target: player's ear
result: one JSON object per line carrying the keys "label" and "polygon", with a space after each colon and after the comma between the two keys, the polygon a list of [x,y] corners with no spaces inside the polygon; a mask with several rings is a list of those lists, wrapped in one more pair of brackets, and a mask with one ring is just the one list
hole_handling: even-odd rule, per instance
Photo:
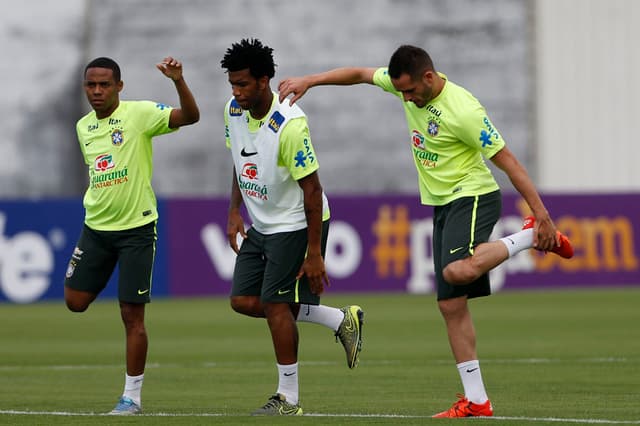
{"label": "player's ear", "polygon": [[432,85],[434,80],[434,76],[433,71],[429,70],[425,70],[425,71],[422,78],[423,82],[429,84],[427,85]]}
{"label": "player's ear", "polygon": [[122,91],[124,86],[124,83],[121,79],[117,84],[117,89],[118,93]]}
{"label": "player's ear", "polygon": [[258,78],[257,83],[258,81],[258,86],[260,90],[264,90],[268,87],[270,78],[266,76],[261,76],[263,77]]}

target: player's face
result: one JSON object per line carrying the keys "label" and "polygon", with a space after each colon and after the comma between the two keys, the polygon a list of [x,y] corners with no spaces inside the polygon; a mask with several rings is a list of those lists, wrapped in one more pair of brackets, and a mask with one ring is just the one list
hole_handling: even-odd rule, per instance
{"label": "player's face", "polygon": [[110,116],[119,104],[119,93],[122,89],[123,85],[122,81],[117,82],[114,80],[113,71],[107,68],[88,68],[85,74],[85,79],[83,84],[88,101],[96,113],[98,118],[104,118]]}
{"label": "player's face", "polygon": [[405,73],[401,74],[399,78],[395,79],[391,79],[393,85],[395,89],[402,93],[404,102],[413,102],[417,107],[422,108],[433,98],[433,79],[431,78],[430,71],[427,71],[421,79],[412,79],[410,75]]}
{"label": "player's face", "polygon": [[264,78],[257,79],[252,76],[249,69],[237,71],[228,71],[228,80],[231,85],[233,97],[243,110],[251,110],[260,105],[265,91],[265,85],[268,81],[266,77]]}

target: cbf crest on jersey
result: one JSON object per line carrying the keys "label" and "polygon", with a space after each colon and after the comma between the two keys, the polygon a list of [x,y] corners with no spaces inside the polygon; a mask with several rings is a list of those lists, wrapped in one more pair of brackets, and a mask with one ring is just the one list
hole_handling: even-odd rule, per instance
{"label": "cbf crest on jersey", "polygon": [[435,137],[438,135],[439,131],[439,124],[434,120],[430,120],[428,123],[428,125],[427,130],[430,136]]}
{"label": "cbf crest on jersey", "polygon": [[122,144],[124,140],[123,138],[123,134],[122,130],[116,128],[116,129],[113,130],[111,134],[112,144],[116,146],[120,146]]}

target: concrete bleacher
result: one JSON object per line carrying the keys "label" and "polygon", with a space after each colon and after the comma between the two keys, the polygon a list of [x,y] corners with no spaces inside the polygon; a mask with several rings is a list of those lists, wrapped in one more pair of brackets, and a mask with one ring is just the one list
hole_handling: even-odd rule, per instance
{"label": "concrete bleacher", "polygon": [[[74,124],[88,107],[81,89],[82,66],[95,56],[111,56],[121,64],[125,86],[122,99],[150,99],[172,104],[178,103],[172,85],[154,67],[166,55],[173,55],[184,62],[185,76],[201,106],[201,123],[156,140],[154,186],[160,196],[227,196],[231,174],[230,156],[225,148],[222,109],[231,92],[225,75],[219,64],[226,47],[244,37],[257,37],[274,49],[278,69],[272,88],[285,76],[316,72],[339,66],[384,66],[395,47],[404,43],[420,45],[431,53],[437,68],[470,90],[483,102],[495,124],[526,166],[531,162],[528,147],[531,125],[528,17],[526,1],[497,0],[444,2],[435,0],[271,1],[183,1],[147,0],[132,2],[122,0],[49,2],[38,0],[16,4],[0,18],[0,44],[7,60],[3,61],[2,98],[0,106],[5,134],[0,149],[3,165],[0,169],[0,198],[79,196],[85,189],[86,171],[76,145]],[[408,145],[408,133],[400,102],[375,87],[314,88],[299,103],[309,117],[311,136],[321,163],[320,177],[328,193],[416,193],[417,182]]]}

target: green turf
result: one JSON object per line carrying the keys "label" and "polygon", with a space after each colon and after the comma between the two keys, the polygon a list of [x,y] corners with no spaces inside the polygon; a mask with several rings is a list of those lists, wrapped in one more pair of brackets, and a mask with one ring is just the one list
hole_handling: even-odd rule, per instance
{"label": "green turf", "polygon": [[[308,417],[268,419],[246,416],[276,390],[277,372],[265,320],[251,319],[232,312],[226,299],[155,300],[146,310],[150,346],[143,394],[144,416],[117,418],[89,414],[109,412],[122,390],[124,377],[124,339],[116,301],[99,301],[83,314],[68,313],[62,302],[27,305],[0,305],[0,424],[83,425],[128,424],[169,425],[236,424],[460,424],[460,420],[429,419],[429,415],[449,407],[461,387],[433,296],[388,295],[327,295],[322,301],[332,306],[359,303],[366,312],[363,351],[359,368],[349,371],[341,346],[335,342],[331,331],[316,325],[300,323],[300,401]],[[489,420],[473,419],[471,424],[559,424],[552,419],[581,419],[584,423],[613,424],[640,423],[640,289],[611,289],[575,291],[505,292],[470,302],[476,326],[483,376],[497,417]]]}

